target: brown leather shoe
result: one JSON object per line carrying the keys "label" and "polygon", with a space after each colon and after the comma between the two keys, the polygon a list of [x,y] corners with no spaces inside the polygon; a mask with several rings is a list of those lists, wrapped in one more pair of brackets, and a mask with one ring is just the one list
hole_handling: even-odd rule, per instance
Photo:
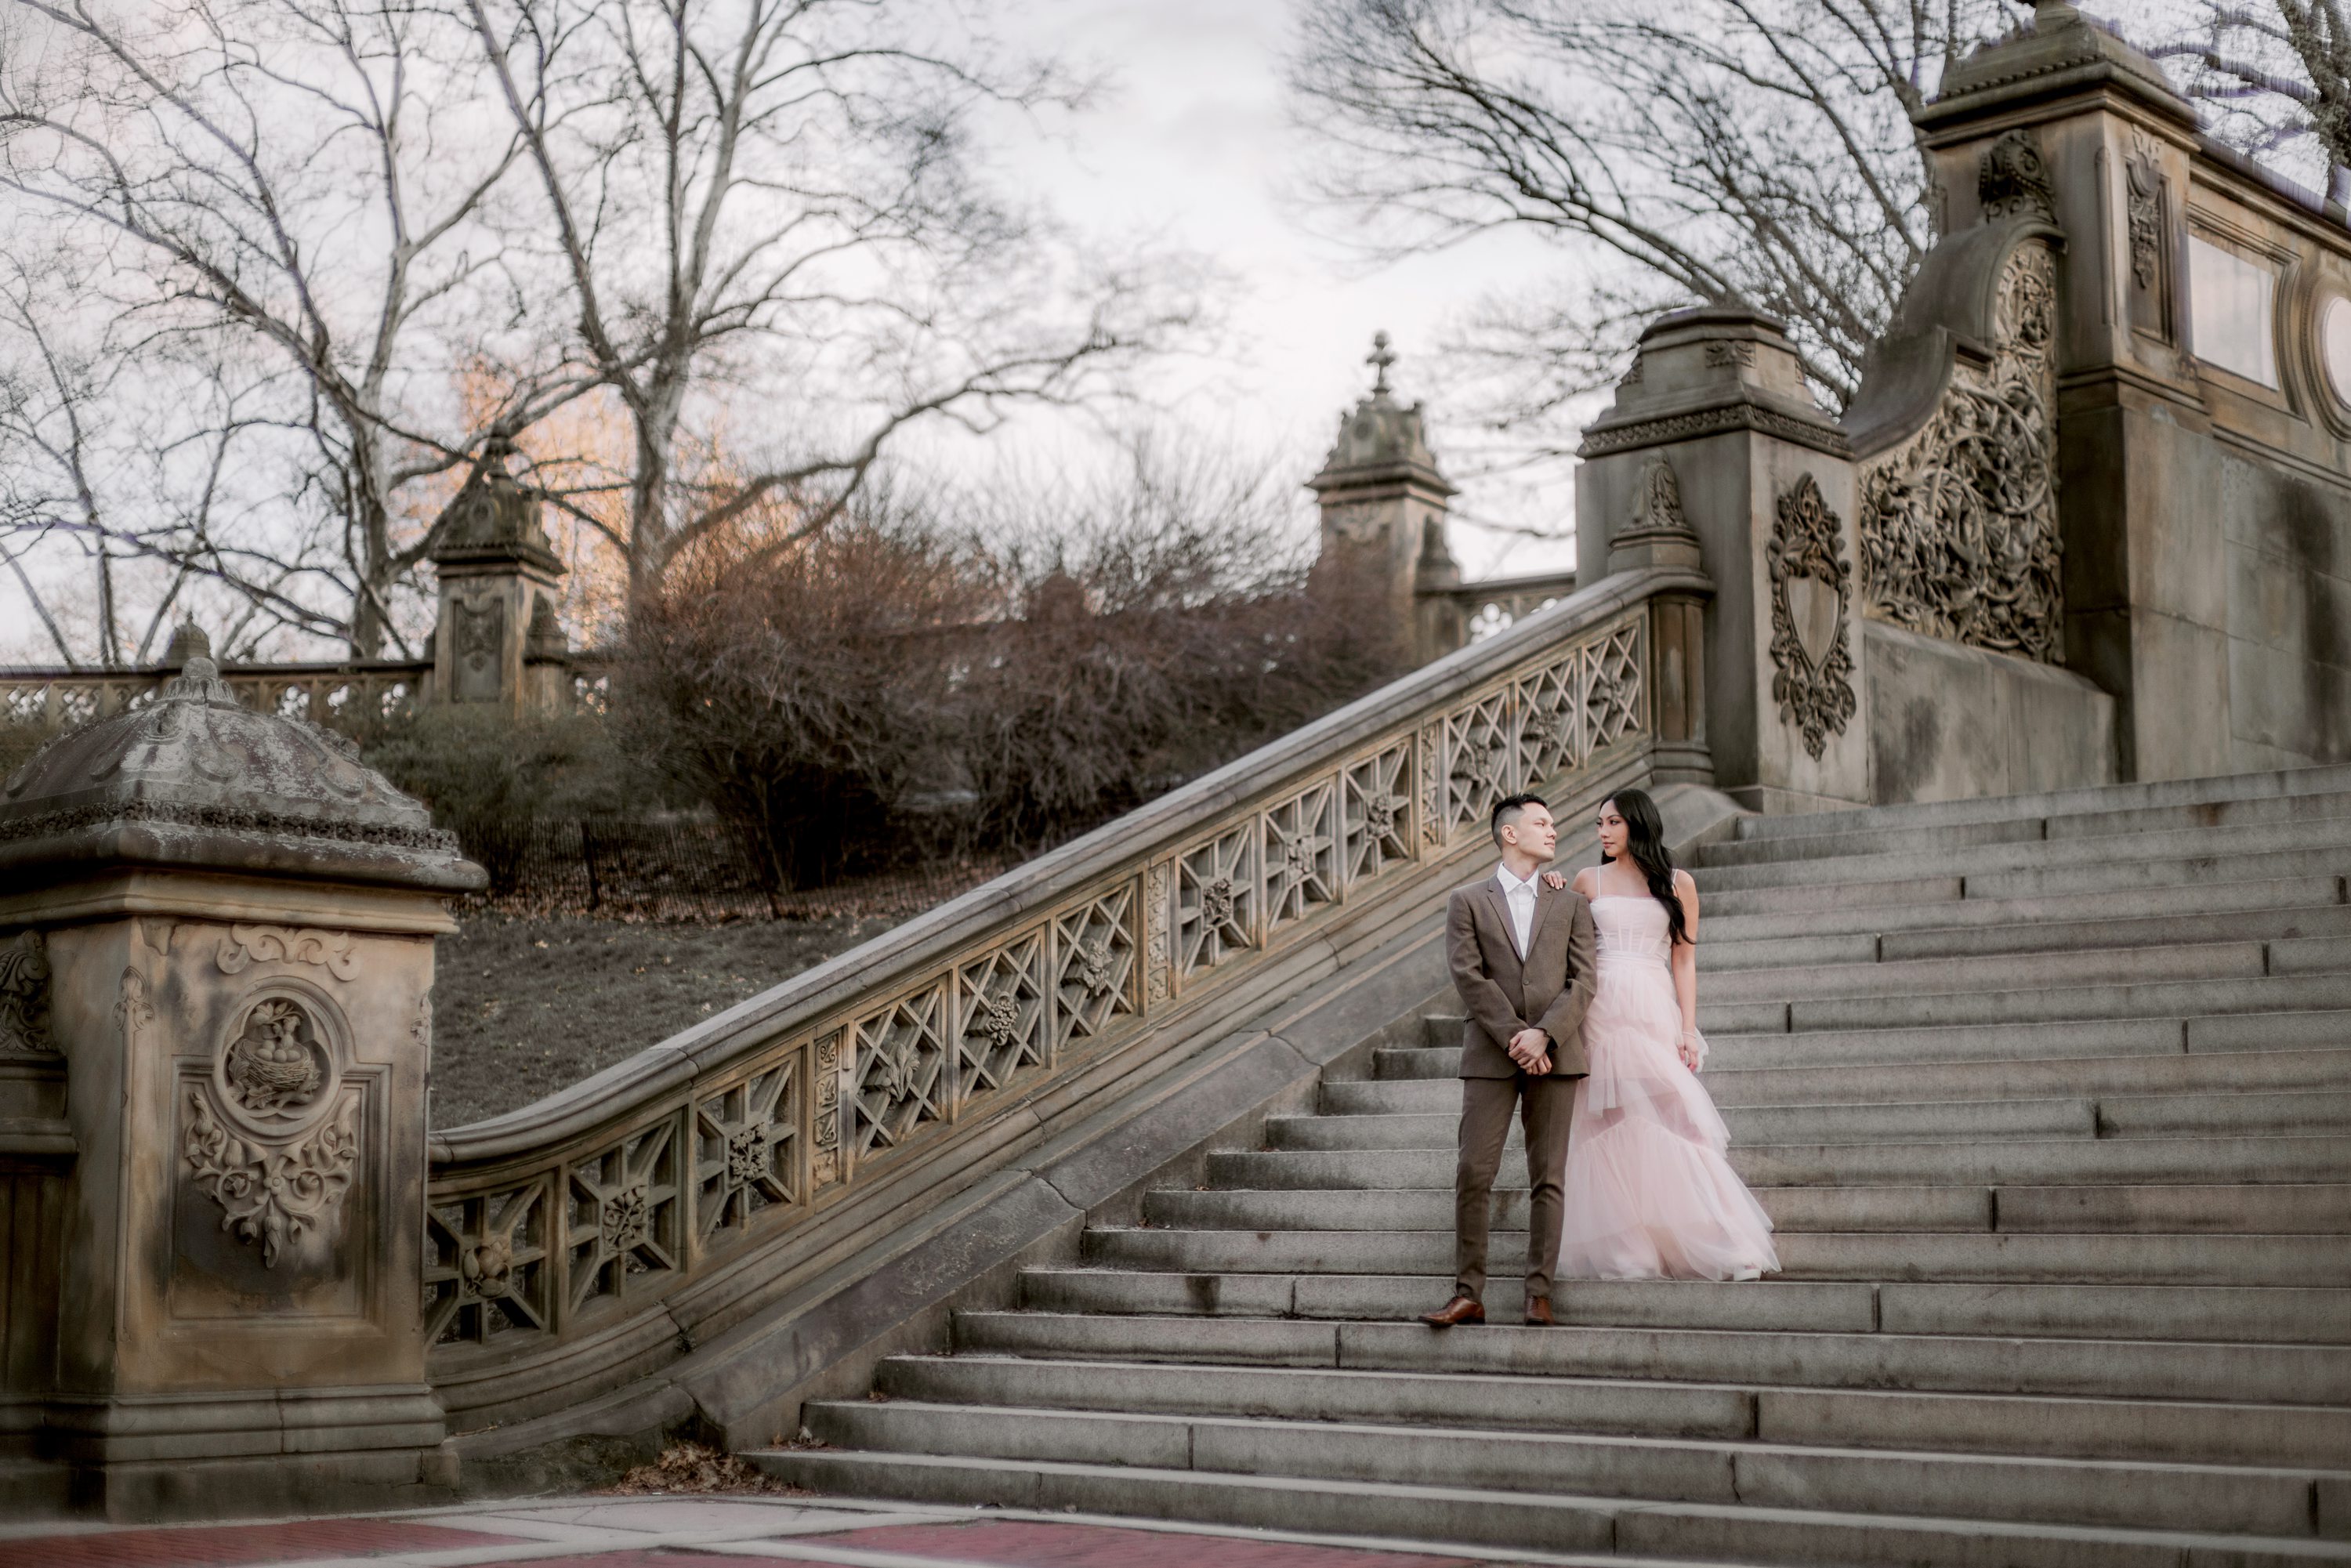
{"label": "brown leather shoe", "polygon": [[1458,1295],[1439,1310],[1422,1316],[1419,1321],[1434,1328],[1445,1328],[1466,1323],[1483,1323],[1486,1320],[1485,1310],[1479,1301],[1465,1295]]}
{"label": "brown leather shoe", "polygon": [[1528,1298],[1524,1313],[1524,1323],[1534,1326],[1557,1326],[1549,1298]]}

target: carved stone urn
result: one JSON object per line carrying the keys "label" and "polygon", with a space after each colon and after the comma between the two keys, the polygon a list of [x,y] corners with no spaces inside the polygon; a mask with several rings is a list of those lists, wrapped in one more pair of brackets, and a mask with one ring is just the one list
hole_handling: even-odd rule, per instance
{"label": "carved stone urn", "polygon": [[0,787],[0,948],[24,957],[12,1017],[40,1019],[44,1044],[62,1064],[70,1160],[52,1220],[55,1275],[6,1302],[8,1325],[43,1324],[35,1354],[10,1358],[7,1409],[15,1410],[75,1507],[125,1519],[419,1500],[455,1481],[443,1414],[425,1380],[420,1295],[433,936],[454,927],[442,900],[484,881],[419,803],[397,792],[330,731],[241,707],[208,658],[195,657],[150,703],[57,739]]}

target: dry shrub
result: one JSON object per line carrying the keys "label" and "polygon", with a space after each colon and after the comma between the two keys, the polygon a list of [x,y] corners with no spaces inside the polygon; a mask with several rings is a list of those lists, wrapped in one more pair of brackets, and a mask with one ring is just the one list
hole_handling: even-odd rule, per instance
{"label": "dry shrub", "polygon": [[631,750],[662,761],[741,831],[778,888],[806,887],[915,854],[1026,852],[1066,840],[1348,700],[1399,670],[1392,621],[1372,585],[1327,568],[1310,574],[1308,542],[1270,469],[1249,469],[1138,446],[1123,477],[1087,489],[957,504],[884,496],[816,537],[782,546],[743,538],[704,548],[635,613],[621,703]]}
{"label": "dry shrub", "polygon": [[934,773],[952,735],[946,688],[956,648],[982,607],[982,591],[965,556],[904,510],[883,503],[841,519],[815,537],[781,545],[738,538],[707,543],[635,608],[617,717],[626,744],[705,798],[742,836],[774,889],[815,886],[889,854],[893,807]]}

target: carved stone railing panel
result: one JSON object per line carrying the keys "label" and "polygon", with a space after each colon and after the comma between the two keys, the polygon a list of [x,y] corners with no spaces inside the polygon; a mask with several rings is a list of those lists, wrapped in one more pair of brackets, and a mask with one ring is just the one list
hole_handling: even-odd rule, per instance
{"label": "carved stone railing panel", "polygon": [[1859,522],[1867,614],[1926,633],[2053,664],[2063,660],[2062,569],[2057,508],[2054,340],[2056,316],[2055,255],[2047,242],[2030,238],[2009,253],[1997,277],[1991,361],[1981,368],[1959,360],[1931,417],[1916,434],[1861,465]]}
{"label": "carved stone railing panel", "polygon": [[685,1254],[677,1117],[674,1113],[569,1167],[565,1220],[566,1308],[572,1317],[599,1300],[634,1297],[681,1270]]}
{"label": "carved stone railing panel", "polygon": [[[432,669],[430,661],[383,661],[343,665],[294,664],[225,667],[220,674],[240,702],[252,710],[326,723],[356,716],[390,717],[418,701]],[[23,669],[0,672],[0,723],[30,727],[41,733],[60,732],[144,705],[178,669],[176,665],[125,670]]]}
{"label": "carved stone railing panel", "polygon": [[1131,879],[1056,918],[1053,927],[1053,1049],[1055,1055],[1072,1045],[1100,1038],[1121,1019],[1134,1017],[1141,1011],[1138,923],[1144,908],[1140,883]]}
{"label": "carved stone railing panel", "polygon": [[848,1145],[852,1167],[866,1155],[904,1143],[926,1124],[946,1121],[952,1110],[947,985],[943,978],[857,1021]]}
{"label": "carved stone railing panel", "polygon": [[1022,1069],[1050,1066],[1055,1043],[1049,1005],[1047,929],[1040,928],[1008,946],[991,950],[974,962],[958,966],[956,977],[957,1047],[952,1098],[958,1107],[975,1094],[1005,1088]]}
{"label": "carved stone railing panel", "polygon": [[1342,860],[1344,880],[1349,886],[1375,878],[1389,865],[1409,861],[1413,855],[1412,796],[1413,747],[1408,741],[1388,747],[1350,766],[1342,776]]}
{"label": "carved stone railing panel", "polygon": [[[1058,873],[1051,895],[963,920],[919,959],[872,960],[827,982],[822,1000],[745,1026],[739,1049],[694,1045],[698,1066],[634,1092],[604,1082],[562,1118],[547,1119],[566,1095],[493,1124],[443,1134],[435,1159],[425,1305],[442,1365],[471,1367],[611,1322],[607,1300],[643,1301],[695,1279],[704,1260],[798,1235],[854,1191],[1005,1107],[1152,1038],[1154,1023],[1231,985],[1334,918],[1344,905],[1482,839],[1493,800],[1529,786],[1573,789],[1582,768],[1620,766],[1647,742],[1647,584],[1681,585],[1683,576],[1648,571],[1597,585],[1584,602],[1434,665],[1333,721],[1343,740],[1293,744],[1289,763],[1214,798],[1214,807],[1169,811],[1138,838],[1102,837],[1082,873]],[[496,1131],[536,1116],[531,1142]]]}
{"label": "carved stone railing panel", "polygon": [[1177,858],[1176,926],[1177,975],[1186,977],[1228,961],[1232,956],[1257,947],[1260,903],[1259,883],[1259,823],[1253,819],[1234,825]]}
{"label": "carved stone railing panel", "polygon": [[551,1326],[549,1178],[542,1176],[510,1187],[433,1202],[427,1208],[423,1305],[428,1345],[491,1344],[544,1336]]}
{"label": "carved stone railing panel", "polygon": [[722,1235],[745,1232],[756,1216],[804,1202],[807,1187],[800,1167],[804,1141],[801,1136],[803,1053],[793,1052],[713,1094],[695,1099],[694,1132],[695,1236],[705,1249]]}

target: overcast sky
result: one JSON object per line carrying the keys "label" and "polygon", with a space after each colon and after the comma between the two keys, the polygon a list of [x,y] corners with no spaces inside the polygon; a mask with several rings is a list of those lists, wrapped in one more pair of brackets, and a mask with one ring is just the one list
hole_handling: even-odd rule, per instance
{"label": "overcast sky", "polygon": [[[1560,252],[1521,236],[1497,235],[1447,253],[1373,269],[1333,234],[1332,218],[1309,219],[1298,194],[1312,164],[1311,138],[1290,125],[1281,77],[1292,7],[1281,0],[1026,0],[1003,11],[1008,40],[1109,71],[1114,92],[1082,121],[1072,145],[1024,146],[1006,172],[1040,191],[1066,219],[1109,237],[1148,232],[1211,258],[1229,279],[1219,298],[1229,327],[1219,357],[1168,368],[1158,383],[1186,423],[1293,455],[1306,478],[1328,445],[1339,415],[1369,388],[1364,359],[1374,329],[1389,330],[1400,358],[1393,380],[1403,399],[1428,398],[1438,456],[1466,492],[1457,504],[1465,515],[1563,531],[1573,521],[1565,474],[1534,486],[1515,479],[1479,482],[1459,440],[1447,441],[1444,401],[1427,379],[1427,354],[1445,323],[1489,289],[1562,266]],[[1571,563],[1572,548],[1457,526],[1454,548],[1469,577],[1536,570]],[[1055,441],[1045,429],[1023,429],[1014,444]]]}

